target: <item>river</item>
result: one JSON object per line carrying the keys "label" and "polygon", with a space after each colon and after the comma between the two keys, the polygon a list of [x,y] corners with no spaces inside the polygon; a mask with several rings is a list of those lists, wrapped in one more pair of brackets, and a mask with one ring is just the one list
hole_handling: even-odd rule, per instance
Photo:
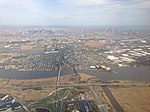
{"label": "river", "polygon": [[[77,69],[78,74],[79,73],[83,73],[96,76],[96,77],[101,79],[105,81],[114,80],[128,80],[145,81],[150,81],[150,67],[143,66],[139,67],[126,67],[124,68],[113,65],[111,66],[110,66],[112,70],[116,72],[117,73],[107,72],[101,71],[93,69],[94,70],[88,69]],[[0,78],[4,78],[17,79],[35,79],[46,78],[53,77],[57,76],[58,72],[57,70],[51,71],[20,71],[6,70],[0,69]],[[61,73],[62,77],[64,75],[74,74],[74,71],[71,69],[62,69]]]}
{"label": "river", "polygon": [[[100,79],[105,81],[114,80],[128,80],[145,81],[150,81],[150,67],[143,66],[139,67],[127,67],[123,68],[113,65],[109,66],[111,67],[112,71],[115,71],[115,73],[111,72],[106,72],[97,70],[85,69],[84,70],[78,69],[76,70],[78,74],[79,73],[83,73],[95,76]],[[57,76],[58,72],[58,70],[52,71],[20,71],[4,70],[0,69],[0,78],[20,79],[35,79],[46,78],[53,77]],[[109,89],[107,87],[103,87],[103,89],[106,95],[107,95],[115,109],[120,112],[124,112],[124,110],[122,108],[111,93]],[[62,77],[64,75],[74,74],[74,70],[72,69],[62,69],[61,73]]]}

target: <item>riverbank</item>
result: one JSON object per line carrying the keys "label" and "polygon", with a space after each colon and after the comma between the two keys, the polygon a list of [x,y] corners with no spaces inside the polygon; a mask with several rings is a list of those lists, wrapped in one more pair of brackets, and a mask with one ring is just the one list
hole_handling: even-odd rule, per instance
{"label": "riverbank", "polygon": [[[141,109],[149,109],[148,104],[150,104],[149,100],[150,98],[150,87],[148,86],[110,86],[109,89],[111,91],[106,92],[101,86],[95,86],[94,88],[99,97],[101,98],[103,102],[107,103],[113,112],[117,111],[115,110],[117,109],[113,106],[116,104],[112,103],[112,102],[116,101],[118,105],[120,105],[123,110],[128,112],[132,111],[141,112],[149,112]],[[4,94],[8,94],[17,98],[23,102],[26,105],[34,101],[42,98],[50,93],[55,90],[55,88],[57,77],[51,77],[49,78],[34,79],[22,80],[15,79],[1,78],[0,81],[0,85],[1,93]],[[65,85],[67,85],[74,84],[77,77],[75,74],[71,74],[69,75],[61,76],[60,79],[60,84]],[[127,81],[121,80],[112,80],[108,82],[113,84],[117,83],[122,84],[146,84],[150,82],[142,81],[133,81],[125,80]],[[78,78],[80,79],[79,81],[80,83],[84,83],[86,84],[89,79],[99,79],[93,76],[83,73],[79,73],[80,77]],[[88,98],[93,100],[92,95],[87,92],[86,95]],[[134,98],[137,100],[133,100],[133,103],[132,100]],[[111,99],[113,95],[113,100]],[[99,82],[101,80],[98,80],[98,81]],[[111,93],[112,95],[108,94]],[[140,111],[137,110],[142,110]]]}
{"label": "riverbank", "polygon": [[[19,80],[13,79],[1,78],[0,81],[0,93],[3,94],[8,94],[17,98],[26,104],[27,104],[35,100],[41,99],[42,98],[50,93],[55,90],[55,86],[54,86],[56,83],[57,77],[52,77],[48,78],[35,79],[25,80]],[[61,80],[60,84],[71,84],[74,82],[70,79],[74,78],[74,75],[68,75],[67,77],[65,76],[61,76]]]}

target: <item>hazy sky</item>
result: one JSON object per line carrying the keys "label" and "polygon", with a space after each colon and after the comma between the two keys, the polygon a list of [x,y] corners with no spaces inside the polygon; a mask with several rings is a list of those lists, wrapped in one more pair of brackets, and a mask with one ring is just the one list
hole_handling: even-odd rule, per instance
{"label": "hazy sky", "polygon": [[0,25],[150,25],[150,0],[0,0]]}

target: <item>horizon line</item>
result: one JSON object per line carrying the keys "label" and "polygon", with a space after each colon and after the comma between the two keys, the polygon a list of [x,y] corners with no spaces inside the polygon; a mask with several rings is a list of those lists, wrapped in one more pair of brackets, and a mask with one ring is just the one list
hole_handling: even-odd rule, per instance
{"label": "horizon line", "polygon": [[29,27],[27,26],[32,27],[36,27],[34,26],[41,27],[150,27],[150,25],[0,25],[0,27]]}

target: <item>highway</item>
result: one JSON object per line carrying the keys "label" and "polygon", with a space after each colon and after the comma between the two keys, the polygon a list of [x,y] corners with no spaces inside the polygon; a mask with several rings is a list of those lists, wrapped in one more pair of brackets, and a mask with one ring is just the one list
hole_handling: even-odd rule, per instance
{"label": "highway", "polygon": [[121,106],[111,92],[107,87],[102,87],[103,90],[105,94],[108,98],[113,106],[114,109],[115,107],[116,112],[125,112]]}
{"label": "highway", "polygon": [[77,84],[63,85],[55,85],[53,86],[60,87],[71,87],[84,86],[150,86],[150,84],[129,84],[131,83],[127,84],[123,84],[109,83],[99,83],[91,84],[85,83],[87,84],[83,83],[81,84]]}
{"label": "highway", "polygon": [[15,98],[17,102],[19,102],[22,107],[26,112],[30,112],[27,107],[27,105],[26,107],[23,103],[23,101],[19,100],[21,99]]}
{"label": "highway", "polygon": [[[54,98],[54,102],[55,102],[53,106],[53,110],[56,111],[57,111],[56,108],[57,106],[59,107],[60,106],[59,99],[58,102],[58,106],[57,104],[56,102],[58,97],[57,91],[59,88],[60,79],[62,67],[62,60],[63,56],[61,55],[63,55],[61,49],[59,52],[60,59],[59,60],[59,68],[57,77],[56,86],[57,84],[56,89],[56,94]],[[58,110],[58,112],[60,112],[60,110]]]}
{"label": "highway", "polygon": [[[33,105],[33,104],[37,103],[42,100],[49,96],[50,96],[56,92],[63,89],[64,88],[59,88],[61,89],[58,89],[52,92],[46,96],[40,99],[36,100],[28,105],[26,106],[29,107]],[[53,103],[56,101],[52,102]]]}
{"label": "highway", "polygon": [[60,79],[62,66],[60,65],[58,72],[56,85],[59,86]]}
{"label": "highway", "polygon": [[93,86],[91,86],[90,82],[92,81],[90,80],[89,79],[88,83],[90,86],[90,90],[96,102],[96,103],[98,106],[100,112],[108,112],[108,111],[102,101],[102,100],[98,95],[94,89]]}

